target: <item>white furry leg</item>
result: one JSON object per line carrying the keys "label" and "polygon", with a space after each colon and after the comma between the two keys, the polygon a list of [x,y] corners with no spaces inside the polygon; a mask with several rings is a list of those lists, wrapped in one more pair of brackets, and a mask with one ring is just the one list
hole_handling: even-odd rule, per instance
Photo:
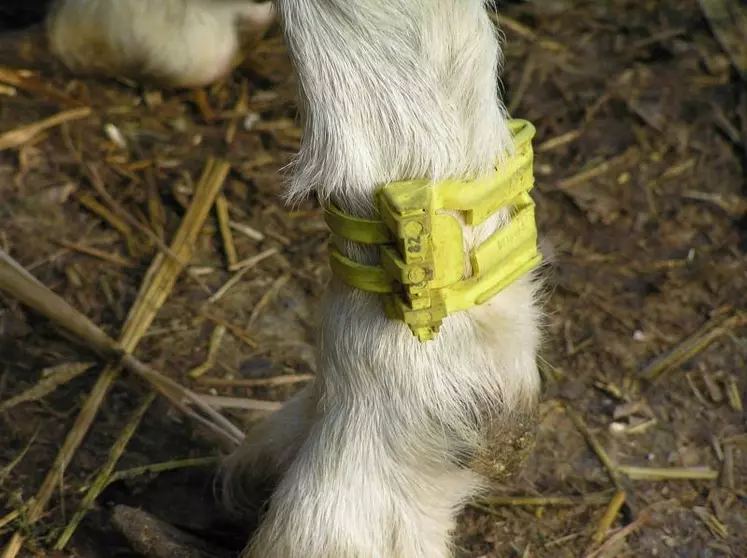
{"label": "white furry leg", "polygon": [[244,444],[225,460],[221,471],[222,491],[222,498],[227,508],[237,513],[252,507],[258,507],[262,503],[256,501],[256,489],[262,484],[279,478],[293,460],[306,439],[316,407],[316,397],[314,385],[310,384],[285,403],[282,408],[254,426],[248,434]]}
{"label": "white furry leg", "polygon": [[238,12],[240,20],[245,23],[257,28],[265,28],[272,24],[275,18],[275,9],[273,3],[269,1],[258,3],[246,2],[245,0],[241,2],[241,10]]}
{"label": "white furry leg", "polygon": [[274,8],[270,2],[256,4],[246,0],[227,1],[223,0],[56,0],[47,18],[47,36],[51,53],[74,73],[104,76],[123,76],[155,82],[166,86],[197,87],[209,84],[230,73],[240,53],[243,34],[264,31],[274,20]]}
{"label": "white furry leg", "polygon": [[476,474],[446,463],[439,468],[397,458],[387,446],[396,440],[387,440],[377,421],[381,414],[369,409],[352,412],[348,408],[348,414],[327,415],[317,423],[274,493],[267,516],[251,544],[243,554],[243,558],[446,558],[451,556],[449,538],[457,508],[479,487],[480,481]]}
{"label": "white furry leg", "polygon": [[[386,319],[380,299],[332,280],[320,319],[316,408],[308,414],[311,426],[272,496],[268,513],[244,558],[446,558],[450,556],[449,537],[457,510],[485,481],[505,477],[529,450],[539,382],[535,360],[539,338],[535,288],[530,280],[518,281],[480,307],[448,316],[434,342],[420,343],[404,324]],[[286,197],[297,200],[312,192],[361,218],[376,214],[375,192],[380,185],[395,180],[420,178],[436,180],[486,175],[510,153],[510,135],[506,115],[496,93],[499,46],[483,0],[276,0],[276,4],[298,78],[304,131]],[[363,264],[377,264],[379,253],[361,246],[345,246],[345,255]],[[253,450],[251,438],[247,443],[252,462],[263,468],[265,449]],[[464,230],[468,243],[478,242],[472,231]],[[260,447],[273,436],[259,433]]]}

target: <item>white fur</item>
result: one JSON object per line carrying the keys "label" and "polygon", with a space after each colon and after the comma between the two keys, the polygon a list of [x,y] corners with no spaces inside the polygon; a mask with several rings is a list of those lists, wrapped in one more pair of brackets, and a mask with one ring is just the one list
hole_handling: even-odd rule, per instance
{"label": "white fur", "polygon": [[194,87],[208,84],[230,72],[239,52],[239,22],[259,28],[268,26],[274,16],[272,3],[256,4],[242,0],[59,0],[50,12],[47,22],[47,32],[50,51],[70,69],[78,73],[94,73],[107,76],[146,77],[171,86]]}
{"label": "white fur", "polygon": [[[535,290],[529,278],[522,279],[479,308],[448,317],[435,341],[421,345],[404,324],[388,321],[376,296],[352,290],[333,279],[320,317],[318,378],[280,415],[269,419],[228,462],[228,482],[269,467],[281,477],[264,522],[244,555],[253,558],[444,558],[451,555],[449,534],[462,503],[487,483],[485,478],[458,463],[458,456],[485,445],[485,425],[490,419],[527,411],[536,403],[539,383],[535,360],[539,337]],[[371,215],[374,188],[385,182],[409,178],[468,178],[487,173],[511,151],[505,112],[496,94],[499,44],[481,0],[280,0],[276,1],[299,78],[304,131],[301,149],[293,166],[287,193],[291,201],[313,192],[358,215]],[[475,243],[504,221],[500,214],[479,231],[467,231],[468,244]],[[348,254],[363,261],[375,260],[376,254],[348,245]]]}
{"label": "white fur", "polygon": [[[526,276],[480,307],[448,317],[435,341],[421,344],[404,324],[386,319],[378,297],[353,290],[333,279],[321,309],[317,380],[248,434],[246,444],[225,462],[226,498],[244,506],[254,484],[271,477],[280,477],[265,518],[244,554],[246,558],[446,558],[451,555],[450,532],[462,504],[501,472],[481,469],[473,459],[499,438],[500,425],[535,410],[540,383],[535,362],[539,335],[535,284]],[[292,59],[298,72],[304,131],[300,152],[292,167],[286,197],[293,202],[313,192],[360,216],[373,215],[373,191],[384,182],[412,178],[474,178],[489,172],[510,153],[511,143],[504,109],[496,94],[499,44],[482,0],[276,0]],[[181,33],[161,35],[166,18],[132,19],[128,28],[102,17],[130,17],[154,0],[107,0],[123,7],[95,12],[96,0],[63,0],[70,6],[93,6],[89,21],[100,21],[112,44],[137,37],[146,52],[140,55],[150,72],[199,81],[212,77],[201,70],[206,60],[223,59],[234,46],[225,30],[234,16],[206,0],[163,0],[163,4],[183,7],[174,25]],[[478,243],[506,221],[506,212],[496,215],[478,230],[465,230],[465,247]],[[347,244],[348,255],[361,261],[376,262],[377,252]],[[58,52],[70,41],[57,38]],[[193,43],[181,39],[196,36],[201,39]]]}

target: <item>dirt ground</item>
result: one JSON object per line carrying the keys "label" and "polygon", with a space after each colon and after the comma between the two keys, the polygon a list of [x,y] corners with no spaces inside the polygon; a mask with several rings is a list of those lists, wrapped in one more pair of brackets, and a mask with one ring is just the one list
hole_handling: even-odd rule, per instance
{"label": "dirt ground", "polygon": [[[464,556],[474,557],[715,557],[747,557],[747,431],[743,404],[747,383],[747,92],[695,0],[550,0],[507,4],[500,9],[506,42],[502,85],[512,114],[535,123],[538,226],[552,256],[546,274],[546,342],[542,352],[544,393],[537,449],[517,478],[469,507],[461,517],[456,541]],[[190,275],[182,273],[134,354],[197,393],[285,401],[314,373],[315,306],[327,278],[325,225],[313,199],[292,210],[281,203],[283,168],[299,145],[294,79],[278,31],[273,28],[232,76],[202,93],[161,91],[114,80],[73,79],[40,52],[35,42],[17,36],[0,39],[0,144],[6,133],[61,112],[74,117],[0,151],[0,247],[114,338],[118,336],[158,245],[116,212],[123,210],[170,244],[210,155],[232,163],[223,192],[238,260],[252,259],[239,280],[218,292],[233,276],[215,212],[211,212],[195,243]],[[54,492],[39,521],[30,521],[27,510],[104,367],[94,354],[61,334],[50,322],[0,292],[0,549],[18,532],[26,541],[20,556],[136,557],[109,519],[115,503],[143,508],[189,532],[207,534],[227,548],[239,548],[242,535],[219,522],[209,500],[209,479],[195,467],[157,474],[149,471],[107,485],[62,552],[51,551],[128,423],[137,427],[115,469],[122,471],[150,464],[218,455],[215,439],[157,397],[138,424],[131,421],[150,391],[140,379],[124,372],[109,391],[78,451],[54,479]],[[12,400],[45,379],[72,371],[78,374],[44,395],[32,392],[27,401]],[[616,490],[625,492],[627,504],[604,526],[603,517]],[[232,410],[231,418],[249,421],[262,413]]]}

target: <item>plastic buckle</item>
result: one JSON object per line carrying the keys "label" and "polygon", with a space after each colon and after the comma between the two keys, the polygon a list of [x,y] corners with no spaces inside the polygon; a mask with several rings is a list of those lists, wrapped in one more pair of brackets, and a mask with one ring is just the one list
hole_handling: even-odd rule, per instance
{"label": "plastic buckle", "polygon": [[445,302],[436,290],[430,287],[435,274],[435,263],[432,232],[433,220],[433,189],[427,181],[407,181],[388,184],[379,191],[378,198],[380,216],[395,238],[395,244],[383,245],[380,250],[382,267],[396,285],[394,292],[387,296],[385,307],[387,316],[404,321],[420,341],[432,340],[438,332],[440,325],[447,314]]}

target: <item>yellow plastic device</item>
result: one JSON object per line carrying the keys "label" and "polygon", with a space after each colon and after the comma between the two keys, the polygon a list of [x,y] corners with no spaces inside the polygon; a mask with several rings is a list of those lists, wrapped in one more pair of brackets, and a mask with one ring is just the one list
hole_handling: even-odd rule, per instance
{"label": "yellow plastic device", "polygon": [[[384,185],[375,193],[380,219],[365,219],[347,215],[332,204],[325,209],[325,219],[332,232],[334,243],[330,244],[331,271],[352,288],[383,295],[386,315],[390,318],[404,321],[421,342],[434,339],[444,318],[451,313],[468,309],[484,302],[539,264],[541,257],[537,249],[537,235],[533,201],[529,194],[533,184],[533,155],[531,143],[535,130],[530,122],[513,119],[510,124],[515,146],[515,154],[491,175],[472,181],[448,180],[436,183],[425,180],[400,181]],[[511,209],[510,221],[478,246],[465,253],[462,224],[444,211],[459,212],[468,226],[478,225],[503,208]],[[337,245],[339,238],[379,247],[381,265],[363,265],[344,256]],[[465,277],[467,259],[471,265],[471,276]]]}

